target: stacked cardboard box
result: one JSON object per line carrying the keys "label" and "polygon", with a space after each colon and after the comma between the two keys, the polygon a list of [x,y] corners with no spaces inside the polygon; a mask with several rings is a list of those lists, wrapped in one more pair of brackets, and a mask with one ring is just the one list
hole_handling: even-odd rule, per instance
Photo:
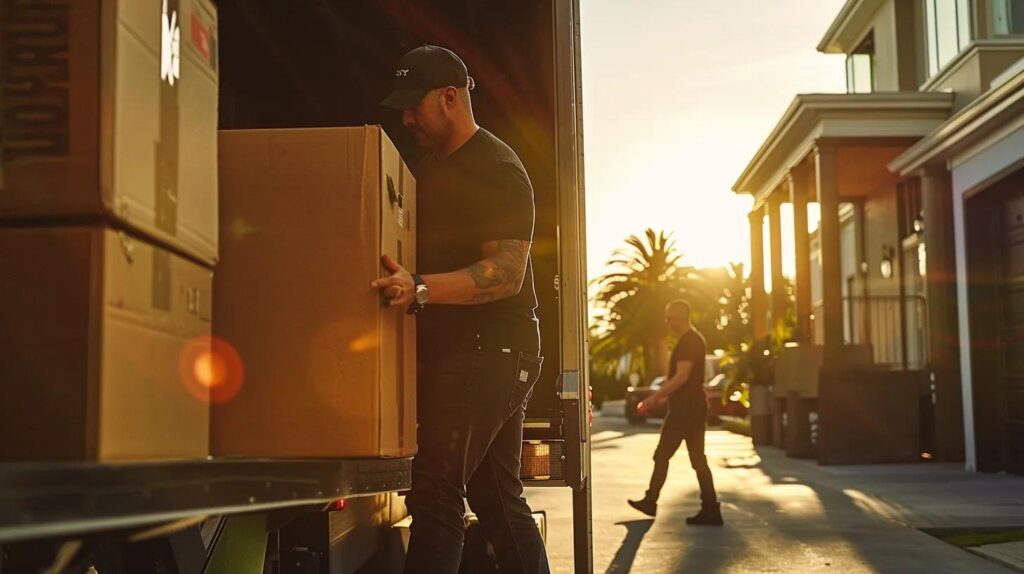
{"label": "stacked cardboard box", "polygon": [[381,255],[388,254],[408,269],[415,270],[415,180],[380,127],[224,131],[220,133],[221,255],[215,287],[215,335],[236,348],[246,372],[244,385],[235,399],[212,407],[211,450],[216,455],[283,457],[399,457],[415,453],[415,326],[403,309],[385,307],[369,282],[382,274]]}
{"label": "stacked cardboard box", "polygon": [[211,273],[206,267],[110,228],[92,227],[27,227],[0,230],[0,356],[0,451],[5,459],[70,459],[119,460],[205,456],[208,433],[208,389],[192,385],[194,373],[181,368],[181,361],[199,361],[210,352]]}
{"label": "stacked cardboard box", "polygon": [[111,460],[201,457],[208,453],[208,390],[194,385],[211,377],[211,269],[218,256],[216,135],[217,113],[217,20],[210,0],[60,0],[37,2],[0,1],[0,69],[4,70],[0,91],[2,169],[0,183],[0,460],[75,459]]}

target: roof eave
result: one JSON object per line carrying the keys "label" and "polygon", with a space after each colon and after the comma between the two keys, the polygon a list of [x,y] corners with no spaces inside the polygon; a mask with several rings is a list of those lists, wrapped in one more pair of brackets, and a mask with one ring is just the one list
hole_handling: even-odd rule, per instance
{"label": "roof eave", "polygon": [[929,164],[946,159],[959,150],[968,146],[982,135],[980,127],[988,125],[998,125],[1000,118],[1011,115],[1024,105],[1024,71],[1021,71],[970,104],[887,165],[890,171],[906,176]]}
{"label": "roof eave", "polygon": [[881,4],[883,0],[847,0],[823,37],[818,44],[817,51],[824,53],[839,54],[846,53],[856,47],[851,44],[861,39],[859,33],[870,21],[869,17],[873,16]]}
{"label": "roof eave", "polygon": [[836,39],[848,23],[857,6],[863,0],[847,0],[823,37],[817,45],[817,51],[824,53],[836,53],[837,49],[835,42]]}
{"label": "roof eave", "polygon": [[[757,183],[774,180],[764,170],[777,171],[777,167],[766,166],[786,138],[790,136],[798,123],[810,126],[807,135],[831,113],[873,113],[895,110],[933,111],[948,115],[953,105],[953,94],[937,93],[924,94],[910,93],[856,95],[852,94],[799,94],[781,119],[755,154],[732,188],[733,193],[753,195],[756,199],[762,191]],[[796,151],[800,144],[791,146]],[[802,142],[806,137],[799,137]]]}
{"label": "roof eave", "polygon": [[759,148],[740,176],[732,186],[732,191],[737,194],[744,194],[755,195],[756,191],[749,189],[749,185],[757,170],[766,158],[770,150],[776,145],[783,135],[789,131],[789,127],[801,110],[806,94],[800,94],[795,97],[779,121]]}

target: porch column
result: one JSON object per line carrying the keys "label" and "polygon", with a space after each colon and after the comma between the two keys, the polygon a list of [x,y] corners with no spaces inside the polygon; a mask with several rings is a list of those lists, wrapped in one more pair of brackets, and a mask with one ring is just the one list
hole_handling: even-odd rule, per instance
{"label": "porch column", "polygon": [[801,344],[808,344],[813,341],[813,337],[811,321],[812,307],[810,259],[810,235],[808,231],[807,207],[810,183],[809,170],[803,165],[792,170],[787,179],[793,211],[795,254],[796,261],[795,272],[795,307],[797,322],[796,340]]}
{"label": "porch column", "polygon": [[774,190],[768,198],[767,205],[767,213],[769,221],[770,267],[772,282],[771,313],[771,332],[773,336],[780,332],[785,320],[786,311],[789,303],[788,296],[785,289],[785,278],[783,274],[782,247],[782,230],[780,210],[784,197],[780,190]]}
{"label": "porch column", "polygon": [[748,216],[750,225],[751,245],[751,291],[750,309],[754,342],[761,340],[767,333],[767,320],[766,316],[767,310],[764,283],[764,253],[763,230],[763,209],[754,209]]}
{"label": "porch column", "polygon": [[926,272],[925,276],[928,323],[929,364],[935,396],[936,442],[935,459],[945,461],[964,461],[964,435],[960,370],[956,260],[953,229],[954,223],[951,175],[942,165],[926,167],[919,171],[924,222],[923,238],[926,248]]}
{"label": "porch column", "polygon": [[826,365],[840,367],[843,342],[843,318],[839,199],[837,149],[826,145],[819,145],[814,151],[816,192],[821,214],[819,231],[823,305],[821,320],[823,324],[824,340],[824,360]]}
{"label": "porch column", "polygon": [[[751,241],[751,291],[750,308],[754,349],[760,349],[767,334],[767,308],[764,281],[764,252],[763,229],[764,207],[757,207],[749,214]],[[771,444],[772,437],[771,396],[767,375],[756,368],[750,390],[750,412],[751,438],[755,445]]]}

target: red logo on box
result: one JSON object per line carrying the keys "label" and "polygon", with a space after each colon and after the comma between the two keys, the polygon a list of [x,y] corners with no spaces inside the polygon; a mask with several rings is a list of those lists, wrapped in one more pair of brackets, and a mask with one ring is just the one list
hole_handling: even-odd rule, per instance
{"label": "red logo on box", "polygon": [[192,42],[208,63],[211,59],[211,34],[209,28],[203,25],[202,21],[193,13],[191,16],[191,38]]}

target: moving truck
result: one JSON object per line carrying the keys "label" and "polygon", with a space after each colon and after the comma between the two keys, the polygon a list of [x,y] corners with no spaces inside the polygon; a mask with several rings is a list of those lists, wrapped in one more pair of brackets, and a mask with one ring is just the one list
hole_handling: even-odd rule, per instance
{"label": "moving truck", "polygon": [[[438,0],[267,2],[235,0],[0,0],[0,52],[5,73],[0,89],[2,170],[0,180],[0,228],[17,236],[4,253],[35,253],[43,236],[55,257],[22,264],[18,272],[60,287],[47,295],[64,297],[73,286],[128,306],[137,287],[172,308],[180,301],[188,328],[208,333],[219,262],[214,205],[191,191],[212,181],[210,169],[196,169],[192,157],[217,145],[211,115],[195,104],[217,93],[216,123],[222,134],[251,130],[380,126],[408,166],[415,166],[419,153],[397,117],[376,104],[390,88],[393,66],[403,53],[424,43],[446,46],[462,56],[477,84],[472,96],[478,122],[516,149],[534,184],[537,213],[533,258],[545,364],[526,417],[522,475],[528,485],[572,489],[575,572],[592,572],[582,112],[581,108],[579,0]],[[31,572],[170,572],[193,573],[388,572],[400,569],[405,516],[401,493],[410,487],[411,459],[402,447],[376,457],[302,453],[293,457],[203,455],[200,447],[153,461],[140,456],[180,424],[190,424],[189,445],[201,444],[212,423],[195,412],[194,423],[171,418],[160,408],[133,409],[131,399],[116,401],[116,410],[96,412],[109,390],[150,401],[146,392],[121,393],[133,380],[148,381],[161,360],[132,357],[133,371],[108,375],[138,338],[102,339],[88,317],[57,313],[19,292],[12,276],[0,274],[0,291],[25,298],[25,311],[7,305],[0,320],[0,340],[6,324],[43,333],[73,352],[106,359],[82,360],[82,372],[106,371],[81,383],[82,398],[57,401],[62,416],[33,416],[32,389],[49,389],[45,380],[27,384],[11,375],[0,381],[0,402],[20,401],[20,409],[0,407],[15,423],[2,425],[1,445],[18,455],[0,460],[0,574]],[[164,431],[153,437],[135,435],[129,423],[158,419]],[[219,235],[245,232],[246,221],[219,220]],[[78,201],[84,181],[102,193],[96,204]],[[5,204],[19,188],[40,191],[31,202]],[[80,251],[93,267],[67,269],[67,257]],[[64,448],[74,424],[83,427],[84,439]],[[122,307],[107,305],[104,317],[125,317]],[[28,312],[47,315],[44,329]],[[79,371],[57,364],[62,377]],[[101,269],[103,280],[80,277]]]}

